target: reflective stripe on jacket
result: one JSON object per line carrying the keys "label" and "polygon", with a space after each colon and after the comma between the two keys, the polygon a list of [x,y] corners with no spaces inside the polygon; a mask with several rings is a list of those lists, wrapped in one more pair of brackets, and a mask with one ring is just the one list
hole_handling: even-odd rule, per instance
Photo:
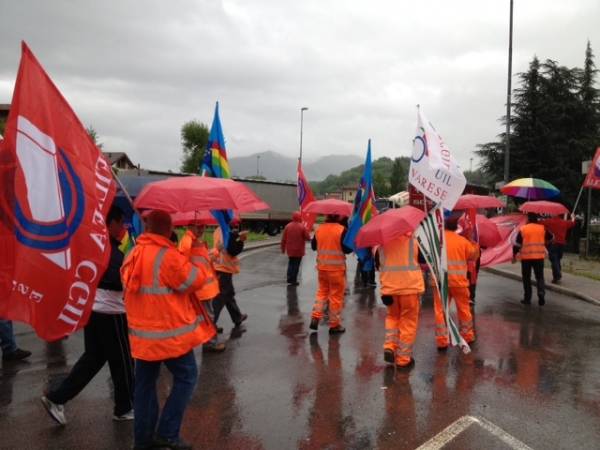
{"label": "reflective stripe on jacket", "polygon": [[467,277],[468,267],[468,262],[477,259],[479,251],[477,245],[472,243],[467,239],[453,231],[445,230],[448,270],[448,285],[451,287],[469,287],[469,282]]}
{"label": "reflective stripe on jacket", "polygon": [[335,223],[324,223],[318,227],[315,234],[317,245],[317,269],[327,271],[345,271],[346,267],[346,259],[342,248],[341,239],[344,232],[344,228],[341,224]]}
{"label": "reflective stripe on jacket", "polygon": [[216,271],[234,274],[240,273],[240,262],[238,258],[229,255],[223,244],[222,231],[218,226],[213,233],[213,246],[214,268]]}
{"label": "reflective stripe on jacket", "polygon": [[[129,338],[133,358],[149,361],[158,361],[178,357],[210,339],[215,333],[214,327],[205,314],[199,314],[190,297],[190,293],[200,289],[208,275],[203,267],[192,263],[189,258],[181,254],[170,240],[160,235],[145,233],[138,238],[136,245],[125,260],[121,272],[124,288],[124,297],[129,329]],[[191,249],[191,257],[197,256],[197,249]]]}
{"label": "reflective stripe on jacket", "polygon": [[210,300],[216,297],[220,292],[217,277],[209,254],[208,247],[204,241],[201,247],[197,248],[194,256],[191,256],[191,251],[193,243],[197,238],[193,232],[188,229],[181,239],[178,247],[180,252],[186,256],[191,258],[191,262],[205,268],[207,275],[205,282],[201,288],[193,294],[200,301]]}
{"label": "reflective stripe on jacket", "polygon": [[403,236],[387,243],[378,249],[381,290],[382,295],[398,295],[419,294],[423,293],[425,289],[423,277],[420,266],[418,262],[418,245],[416,240],[412,237]]}
{"label": "reflective stripe on jacket", "polygon": [[520,251],[521,260],[531,260],[544,259],[546,254],[545,241],[545,229],[543,225],[535,223],[528,223],[521,228],[520,231],[522,238],[522,243]]}

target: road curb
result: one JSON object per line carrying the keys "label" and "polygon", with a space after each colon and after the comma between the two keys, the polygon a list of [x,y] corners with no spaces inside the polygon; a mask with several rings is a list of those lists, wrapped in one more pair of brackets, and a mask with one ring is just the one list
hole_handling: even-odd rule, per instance
{"label": "road curb", "polygon": [[[557,285],[552,284],[548,283],[550,284],[546,284],[546,289],[558,293],[576,298],[595,305],[600,307],[600,300],[594,298],[576,291]],[[523,281],[521,276],[510,271],[489,267],[481,269],[484,271],[501,276],[519,281]]]}
{"label": "road curb", "polygon": [[[247,246],[244,248],[244,252],[248,252],[252,251],[266,248],[274,246],[280,245],[280,241],[271,241],[267,242],[260,242],[251,246]],[[242,258],[243,254],[239,256]]]}

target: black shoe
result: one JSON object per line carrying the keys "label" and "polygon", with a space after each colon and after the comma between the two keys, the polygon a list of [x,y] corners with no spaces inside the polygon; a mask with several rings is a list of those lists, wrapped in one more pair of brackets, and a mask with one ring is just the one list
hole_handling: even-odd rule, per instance
{"label": "black shoe", "polygon": [[539,298],[538,302],[539,306],[544,306],[545,304],[545,299],[543,298]]}
{"label": "black shoe", "polygon": [[220,353],[224,351],[225,351],[226,347],[225,343],[217,343],[215,344],[204,344],[202,348],[203,353]]}
{"label": "black shoe", "polygon": [[180,439],[176,441],[172,441],[167,439],[158,438],[154,441],[154,445],[152,448],[158,449],[185,450],[192,450],[192,445],[187,443]]}
{"label": "black shoe", "polygon": [[384,352],[384,361],[388,363],[393,364],[395,363],[395,357],[394,352],[390,349],[385,349]]}
{"label": "black shoe", "polygon": [[248,316],[247,314],[242,314],[240,318],[240,321],[235,323],[235,327],[240,327],[242,323],[243,322],[247,320]]}
{"label": "black shoe", "polygon": [[403,370],[404,371],[409,370],[413,368],[415,364],[415,362],[414,358],[411,357],[410,361],[408,364],[404,365],[400,365],[396,364],[396,368],[399,370]]}
{"label": "black shoe", "polygon": [[340,334],[345,332],[346,330],[342,325],[335,327],[329,329],[329,334],[331,335],[336,334]]}
{"label": "black shoe", "polygon": [[222,334],[223,332],[223,327],[217,327],[216,330],[218,334]]}
{"label": "black shoe", "polygon": [[2,357],[3,361],[19,361],[31,356],[32,353],[30,351],[24,350],[18,348],[14,351],[9,353],[5,353]]}
{"label": "black shoe", "polygon": [[531,301],[529,300],[521,300],[520,303],[526,305],[530,305],[531,303]]}
{"label": "black shoe", "polygon": [[437,351],[442,353],[447,352],[448,348],[448,346],[437,346]]}
{"label": "black shoe", "polygon": [[551,282],[553,284],[558,284],[560,283],[560,279],[552,279]]}
{"label": "black shoe", "polygon": [[319,323],[319,319],[312,318],[310,323],[309,328],[312,330],[318,330]]}

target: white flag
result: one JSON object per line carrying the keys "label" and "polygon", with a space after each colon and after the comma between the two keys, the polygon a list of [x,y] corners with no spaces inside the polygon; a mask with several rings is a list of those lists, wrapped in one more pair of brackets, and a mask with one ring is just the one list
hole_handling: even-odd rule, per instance
{"label": "white flag", "polygon": [[409,183],[431,200],[441,205],[446,209],[452,210],[465,187],[466,180],[459,166],[441,137],[419,108],[417,120],[417,131],[413,143],[413,151],[409,173]]}

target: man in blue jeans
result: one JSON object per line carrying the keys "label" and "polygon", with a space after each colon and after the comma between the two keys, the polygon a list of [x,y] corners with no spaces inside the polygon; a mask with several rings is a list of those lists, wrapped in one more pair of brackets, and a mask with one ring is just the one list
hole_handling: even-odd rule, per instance
{"label": "man in blue jeans", "polygon": [[30,356],[31,352],[18,348],[15,339],[13,328],[12,321],[8,320],[0,319],[0,344],[2,351],[2,357],[3,361],[16,361],[24,359]]}

